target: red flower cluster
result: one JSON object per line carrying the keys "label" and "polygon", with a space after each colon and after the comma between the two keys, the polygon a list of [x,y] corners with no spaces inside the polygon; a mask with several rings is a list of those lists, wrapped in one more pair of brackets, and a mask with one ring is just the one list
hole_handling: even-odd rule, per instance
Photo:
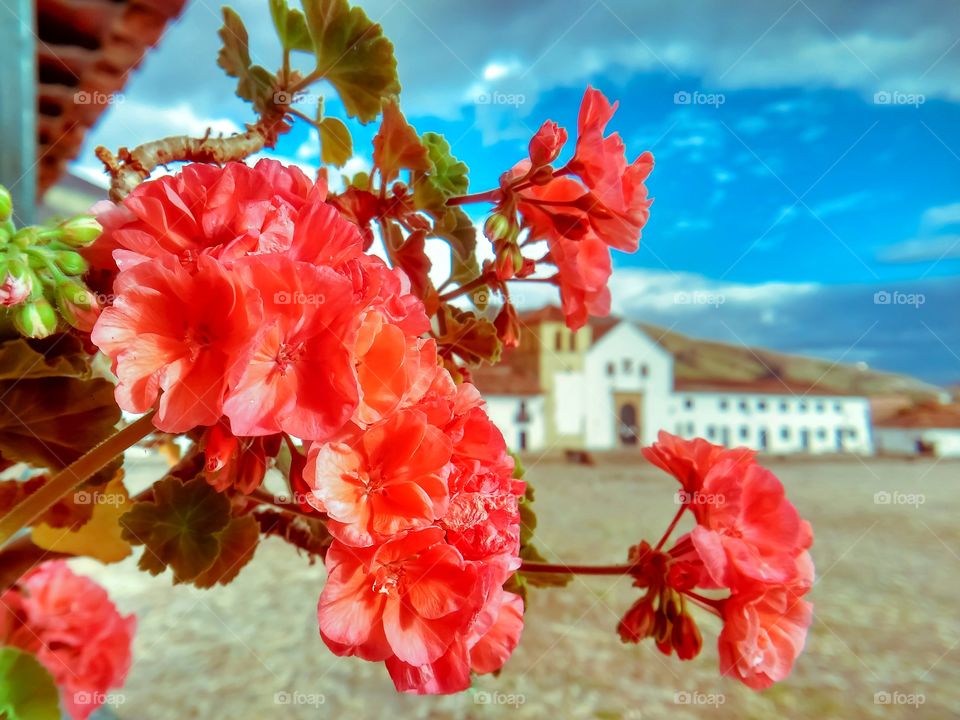
{"label": "red flower cluster", "polygon": [[407,275],[364,253],[362,234],[299,171],[263,160],[253,168],[234,163],[222,168],[190,166],[181,175],[143,184],[103,219],[105,242],[114,244],[116,302],[103,312],[91,336],[113,361],[119,405],[130,412],[145,412],[160,400],[155,423],[162,430],[181,433],[203,425],[208,480],[218,489],[251,493],[261,482],[268,458],[276,454],[282,433],[312,442],[303,475],[291,472],[291,483],[307,483],[309,505],[326,514],[335,542],[326,559],[330,577],[319,604],[321,634],[334,652],[385,661],[398,689],[423,693],[454,692],[468,687],[470,671],[487,672],[500,668],[518,642],[522,621],[520,598],[502,589],[519,564],[519,501],[524,484],[513,479],[513,462],[475,387],[458,385],[439,362],[435,340],[422,338],[430,327],[422,302],[411,293]]}
{"label": "red flower cluster", "polygon": [[312,445],[304,477],[312,492],[307,502],[329,515],[328,527],[336,539],[326,557],[329,578],[319,601],[319,619],[322,637],[334,653],[384,662],[398,690],[419,693],[452,693],[468,688],[471,672],[486,673],[500,669],[518,643],[522,627],[522,600],[502,587],[519,565],[519,502],[524,486],[512,477],[514,466],[499,430],[488,419],[478,392],[469,384],[455,386],[448,372],[431,361],[436,352],[432,341],[420,345],[421,360],[414,360],[413,346],[396,347],[390,366],[403,369],[389,377],[405,379],[384,391],[384,383],[375,383],[380,392],[359,414],[369,422],[354,422],[333,441]]}
{"label": "red flower cluster", "polygon": [[136,622],[133,616],[122,617],[103,588],[87,578],[74,574],[63,561],[46,562],[23,576],[17,585],[0,595],[0,645],[12,646],[33,654],[49,672],[60,690],[63,707],[75,720],[84,720],[103,703],[109,691],[122,686],[131,664],[131,646]]}
{"label": "red flower cluster", "polygon": [[222,168],[191,164],[179,175],[141,184],[120,207],[100,218],[120,272],[114,283],[115,303],[103,312],[92,333],[92,340],[111,358],[119,381],[117,403],[128,412],[145,412],[160,399],[155,425],[173,433],[214,424],[226,415],[235,436],[262,436],[285,432],[304,439],[326,439],[348,422],[360,404],[356,346],[363,317],[374,310],[406,336],[423,334],[429,326],[421,303],[409,293],[406,277],[377,258],[364,254],[360,232],[326,201],[324,183],[312,184],[299,170],[264,159],[253,168],[234,162]]}
{"label": "red flower cluster", "polygon": [[[690,599],[721,616],[725,624],[719,638],[721,673],[735,677],[753,689],[763,689],[786,677],[802,648],[812,617],[812,605],[802,598],[813,585],[814,569],[808,550],[812,543],[812,530],[785,496],[783,485],[772,473],[755,463],[754,452],[744,449],[726,449],[699,439],[687,441],[662,432],[657,443],[643,452],[651,463],[675,476],[681,484],[681,508],[674,523],[689,509],[697,524],[666,552],[643,543],[632,550],[638,586],[647,587],[649,592],[629,610],[619,627],[622,640],[636,642],[647,636],[654,636],[660,649],[668,655],[674,649],[683,660],[695,656],[701,648],[700,634],[685,607]],[[727,597],[716,600],[694,592],[698,588],[729,591]]]}
{"label": "red flower cluster", "polygon": [[[555,173],[542,171],[558,157],[567,138],[567,132],[551,121],[545,122],[530,142],[529,159],[518,164],[503,180],[508,185],[513,184],[519,195],[518,208],[533,240],[547,240],[549,253],[543,260],[556,265],[562,305],[568,326],[573,330],[582,327],[590,316],[606,316],[610,310],[610,295],[607,285],[612,270],[610,248],[635,253],[652,202],[644,184],[653,167],[653,156],[645,151],[631,165],[626,159],[624,143],[618,134],[604,135],[605,129],[616,109],[599,90],[588,88],[581,104],[575,154],[565,167]],[[577,175],[581,183],[568,176]]]}

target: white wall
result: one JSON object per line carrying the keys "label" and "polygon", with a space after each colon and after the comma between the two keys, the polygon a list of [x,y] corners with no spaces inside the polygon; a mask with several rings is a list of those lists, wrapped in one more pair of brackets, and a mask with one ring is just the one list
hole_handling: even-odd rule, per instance
{"label": "white wall", "polygon": [[[530,396],[489,395],[484,398],[487,404],[487,411],[492,421],[501,431],[508,447],[514,451],[520,451],[520,442],[521,432],[526,432],[527,451],[537,451],[545,449],[544,399],[542,395]],[[521,421],[521,409],[523,403],[529,420]]]}
{"label": "white wall", "polygon": [[668,415],[673,384],[673,357],[631,323],[622,322],[597,341],[587,353],[584,369],[585,446],[590,449],[613,449],[619,447],[619,418],[615,415],[614,392],[642,392],[640,422],[640,444],[647,445],[654,442],[658,431],[668,427]]}
{"label": "white wall", "polygon": [[[672,402],[672,421],[668,430],[684,437],[702,437],[713,442],[729,446],[744,446],[773,453],[809,452],[814,453],[847,452],[870,455],[873,451],[869,403],[866,398],[846,397],[777,395],[760,393],[678,392]],[[765,449],[762,435],[766,431]]]}
{"label": "white wall", "polygon": [[960,457],[960,429],[945,428],[876,428],[875,433],[877,451],[895,454],[918,454],[918,445],[922,442],[933,449],[933,454],[938,457]]}

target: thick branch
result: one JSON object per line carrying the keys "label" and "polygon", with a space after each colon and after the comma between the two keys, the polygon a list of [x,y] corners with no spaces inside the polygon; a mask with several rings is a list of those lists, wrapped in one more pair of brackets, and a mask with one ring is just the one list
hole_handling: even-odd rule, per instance
{"label": "thick branch", "polygon": [[248,125],[245,132],[225,137],[209,137],[209,130],[203,138],[193,138],[185,136],[173,136],[143,144],[131,150],[121,147],[116,156],[108,149],[102,146],[97,147],[95,152],[112,178],[108,197],[115,202],[120,202],[159,166],[174,162],[198,162],[222,164],[231,161],[240,161],[266,147],[273,147],[279,135],[289,127],[282,118],[261,119],[255,125]]}

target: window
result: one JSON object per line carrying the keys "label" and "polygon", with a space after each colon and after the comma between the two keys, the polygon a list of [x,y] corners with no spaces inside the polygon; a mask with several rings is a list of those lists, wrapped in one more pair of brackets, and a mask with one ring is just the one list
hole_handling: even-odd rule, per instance
{"label": "window", "polygon": [[729,409],[729,401],[725,399],[721,399],[723,400],[720,400],[719,405],[720,410],[725,411]]}
{"label": "window", "polygon": [[798,411],[802,413],[807,411],[807,403],[805,402],[800,402],[798,405]]}
{"label": "window", "polygon": [[749,436],[749,427],[745,425],[740,427],[740,438],[745,441]]}
{"label": "window", "polygon": [[746,401],[747,400],[741,400],[738,405],[740,410],[744,412],[748,412],[748,405]]}
{"label": "window", "polygon": [[577,351],[577,335],[575,332],[571,332],[569,339],[569,350],[573,352]]}
{"label": "window", "polygon": [[825,406],[823,402],[818,402],[816,405],[816,412],[821,413],[825,412]]}
{"label": "window", "polygon": [[627,374],[631,373],[633,369],[633,361],[630,359],[623,359],[622,361],[623,373]]}
{"label": "window", "polygon": [[833,404],[833,408],[834,412],[839,413],[843,412],[842,411],[842,405],[838,402]]}
{"label": "window", "polygon": [[610,362],[608,362],[606,367],[606,371],[608,376],[614,376],[616,371],[614,363]]}
{"label": "window", "polygon": [[557,330],[555,337],[555,351],[563,351],[563,330]]}
{"label": "window", "polygon": [[693,422],[689,422],[687,425],[687,433],[690,437],[694,437],[696,435],[695,430],[695,426]]}
{"label": "window", "polygon": [[857,439],[858,435],[857,430],[853,428],[847,428],[847,433],[850,439],[854,440]]}
{"label": "window", "polygon": [[819,428],[817,431],[817,438],[821,440],[825,440],[827,436],[827,430],[824,428]]}
{"label": "window", "polygon": [[642,377],[648,377],[649,375],[649,368],[647,364],[641,364],[640,367],[640,373]]}
{"label": "window", "polygon": [[759,400],[757,403],[757,409],[760,411],[766,411],[767,409],[767,404],[766,400]]}
{"label": "window", "polygon": [[519,432],[518,445],[520,451],[525,451],[527,448],[527,435],[526,431],[522,430]]}
{"label": "window", "polygon": [[716,429],[713,425],[709,425],[706,429],[706,434],[708,439],[715,439],[716,435]]}
{"label": "window", "polygon": [[780,435],[783,440],[789,440],[791,435],[790,427],[785,426],[781,428]]}
{"label": "window", "polygon": [[781,401],[780,404],[780,411],[785,413],[789,411],[789,406],[787,402],[785,401]]}
{"label": "window", "polygon": [[684,408],[689,410],[694,408],[694,401],[690,398],[686,398],[684,401]]}

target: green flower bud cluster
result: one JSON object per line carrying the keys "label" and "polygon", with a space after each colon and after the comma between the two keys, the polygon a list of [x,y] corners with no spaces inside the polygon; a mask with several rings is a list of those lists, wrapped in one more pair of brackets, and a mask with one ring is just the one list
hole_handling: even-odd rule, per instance
{"label": "green flower bud cluster", "polygon": [[69,325],[89,332],[98,310],[97,299],[81,278],[88,269],[87,261],[76,251],[91,244],[101,235],[102,229],[93,216],[83,215],[42,225],[16,228],[12,220],[13,208],[10,193],[0,185],[0,304],[18,332],[27,337],[43,338],[56,332],[60,316]]}

